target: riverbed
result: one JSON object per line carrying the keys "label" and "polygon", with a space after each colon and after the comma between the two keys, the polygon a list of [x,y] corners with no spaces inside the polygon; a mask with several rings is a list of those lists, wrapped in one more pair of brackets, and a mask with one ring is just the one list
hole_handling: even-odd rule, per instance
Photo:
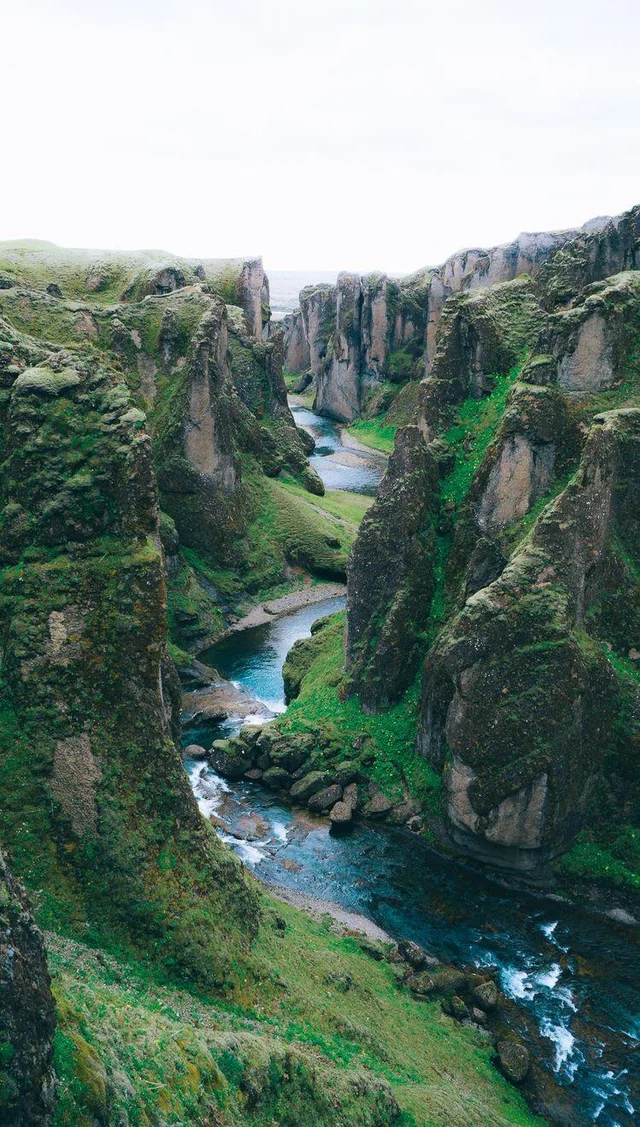
{"label": "riverbed", "polygon": [[[640,1078],[637,1061],[640,1033],[639,957],[629,927],[566,902],[511,888],[475,868],[444,859],[408,831],[360,824],[347,836],[331,836],[327,821],[294,809],[255,782],[226,782],[199,761],[186,760],[186,768],[203,815],[215,817],[220,836],[267,885],[338,905],[342,910],[364,916],[395,938],[412,938],[445,961],[495,968],[503,991],[530,1012],[549,1048],[549,1062],[559,1082],[570,1091],[575,1123],[627,1127],[637,1121],[634,1106]],[[287,651],[298,638],[309,636],[312,621],[345,605],[343,597],[305,607],[284,618],[234,634],[207,651],[202,658],[263,703],[271,714],[285,710],[282,668]],[[233,734],[243,722],[232,718],[204,733],[184,731],[184,743]],[[342,446],[336,425],[312,415],[308,428]],[[325,465],[329,455],[316,455]]]}
{"label": "riverbed", "polygon": [[316,441],[316,449],[308,460],[321,478],[327,490],[340,490],[374,496],[387,464],[386,456],[356,443],[345,442],[341,426],[331,419],[319,415],[301,405],[293,395],[289,401],[296,425],[308,432]]}

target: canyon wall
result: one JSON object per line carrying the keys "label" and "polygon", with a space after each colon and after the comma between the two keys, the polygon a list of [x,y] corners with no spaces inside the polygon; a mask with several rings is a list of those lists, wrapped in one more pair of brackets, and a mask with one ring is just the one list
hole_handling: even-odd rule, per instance
{"label": "canyon wall", "polygon": [[[600,280],[637,264],[637,215],[635,211],[615,218],[601,217],[587,222],[582,229],[548,233],[523,233],[510,243],[487,249],[472,248],[455,253],[441,265],[398,280],[382,275],[340,275],[335,286],[309,287],[300,294],[300,310],[289,316],[285,341],[285,365],[288,371],[302,375],[315,385],[315,410],[348,422],[366,410],[371,391],[382,380],[398,382],[430,375],[436,354],[439,322],[447,300],[456,293],[473,292],[526,275],[541,279],[552,302],[559,304],[569,299],[578,284]],[[348,345],[345,330],[348,321]]]}
{"label": "canyon wall", "polygon": [[[418,750],[443,777],[447,823],[456,846],[489,863],[535,874],[571,844],[579,830],[598,821],[605,803],[614,822],[632,803],[633,678],[639,613],[636,574],[639,532],[636,506],[640,462],[638,397],[640,342],[639,208],[578,235],[540,269],[537,276],[470,288],[449,298],[441,314],[437,348],[428,378],[421,382],[416,426],[401,429],[377,500],[365,516],[350,559],[347,662],[350,684],[367,711],[376,712],[397,701],[417,676],[422,686]],[[624,272],[603,277],[611,266]]]}

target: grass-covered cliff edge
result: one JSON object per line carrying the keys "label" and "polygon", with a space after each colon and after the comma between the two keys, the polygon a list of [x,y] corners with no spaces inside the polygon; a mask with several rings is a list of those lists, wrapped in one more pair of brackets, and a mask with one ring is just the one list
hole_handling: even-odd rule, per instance
{"label": "grass-covered cliff edge", "polygon": [[444,973],[420,996],[406,988],[398,967],[345,936],[265,897],[198,812],[176,745],[180,690],[173,658],[206,645],[253,598],[325,576],[344,577],[355,521],[343,519],[305,461],[308,445],[287,412],[278,339],[262,340],[264,284],[250,262],[225,268],[144,254],[134,259],[22,245],[0,248],[0,843],[10,866],[0,865],[0,1006],[0,1119],[10,1127],[26,1123],[72,1127],[135,1124],[426,1124],[533,1124],[539,1121],[496,1067],[493,1044],[479,1029],[456,1024],[440,1005],[457,989],[476,988]]}

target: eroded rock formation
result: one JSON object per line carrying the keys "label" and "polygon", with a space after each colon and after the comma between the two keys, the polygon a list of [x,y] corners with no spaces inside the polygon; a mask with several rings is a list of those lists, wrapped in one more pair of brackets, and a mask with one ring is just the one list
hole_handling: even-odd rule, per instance
{"label": "eroded rock formation", "polygon": [[[352,685],[369,711],[397,700],[414,675],[420,649],[428,655],[423,669],[419,750],[444,777],[449,827],[457,846],[490,863],[535,874],[570,845],[579,829],[597,816],[598,800],[627,805],[624,779],[630,780],[633,688],[624,668],[638,658],[633,639],[639,621],[634,571],[638,542],[637,490],[639,473],[638,346],[640,339],[640,273],[634,270],[593,281],[599,263],[631,264],[638,211],[602,224],[561,247],[558,283],[551,261],[536,281],[519,279],[451,297],[444,307],[431,374],[421,385],[417,427],[398,431],[397,448],[377,500],[365,517],[350,563],[347,663]],[[567,262],[575,288],[567,306]],[[401,606],[401,629],[392,629]],[[415,545],[423,542],[423,554],[415,558]],[[436,470],[425,479],[426,463]]]}
{"label": "eroded rock formation", "polygon": [[0,1117],[5,1127],[50,1127],[54,1105],[55,1083],[53,1068],[53,1039],[55,1028],[55,1013],[43,937],[34,920],[25,890],[13,877],[0,852]]}

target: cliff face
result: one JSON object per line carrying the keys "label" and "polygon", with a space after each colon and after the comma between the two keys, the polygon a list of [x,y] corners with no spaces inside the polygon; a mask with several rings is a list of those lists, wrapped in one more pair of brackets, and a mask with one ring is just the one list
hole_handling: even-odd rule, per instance
{"label": "cliff face", "polygon": [[289,372],[304,374],[317,388],[316,409],[346,422],[366,411],[369,394],[378,381],[400,382],[430,375],[438,347],[437,335],[441,316],[449,298],[458,293],[471,293],[527,275],[540,280],[549,309],[564,303],[583,286],[637,266],[639,208],[616,218],[602,217],[588,222],[582,229],[548,233],[522,233],[513,242],[488,249],[473,248],[455,253],[443,264],[398,281],[382,275],[340,275],[336,287],[310,287],[300,295],[301,312],[291,315],[285,341],[285,365]]}
{"label": "cliff face", "polygon": [[[22,877],[43,891],[43,917],[90,923],[104,934],[125,935],[135,944],[154,946],[158,958],[208,982],[224,980],[230,950],[247,942],[247,911],[252,902],[235,864],[200,817],[173,740],[176,694],[175,671],[167,656],[166,583],[158,526],[158,496],[152,446],[143,411],[135,407],[121,373],[94,347],[52,344],[19,332],[6,321],[0,321],[2,499],[0,573],[2,657],[0,689],[3,805],[0,832]],[[202,401],[202,375],[220,343],[219,322],[213,319],[196,336],[189,373],[190,410],[194,415]],[[171,862],[158,868],[160,852]],[[202,472],[219,472],[207,462]]]}
{"label": "cliff face", "polygon": [[[632,270],[594,282],[593,275],[610,264],[627,266],[634,263],[638,210],[566,243],[535,281],[520,279],[452,296],[444,307],[430,377],[421,384],[417,427],[398,431],[396,451],[377,500],[365,517],[350,560],[347,662],[352,685],[367,709],[376,710],[399,698],[413,678],[422,652],[419,750],[444,777],[448,821],[455,844],[489,863],[536,873],[571,844],[580,827],[596,824],[602,812],[594,793],[623,819],[627,813],[632,704],[633,629],[637,629],[637,517],[630,508],[640,470],[637,405],[640,337],[640,274]],[[569,268],[575,289],[567,307],[566,280]]]}
{"label": "cliff face", "polygon": [[55,1014],[43,938],[34,921],[24,888],[12,877],[0,853],[0,1012],[2,1019],[0,1030],[0,1116],[5,1127],[49,1127],[52,1121],[55,1086],[52,1063]]}

